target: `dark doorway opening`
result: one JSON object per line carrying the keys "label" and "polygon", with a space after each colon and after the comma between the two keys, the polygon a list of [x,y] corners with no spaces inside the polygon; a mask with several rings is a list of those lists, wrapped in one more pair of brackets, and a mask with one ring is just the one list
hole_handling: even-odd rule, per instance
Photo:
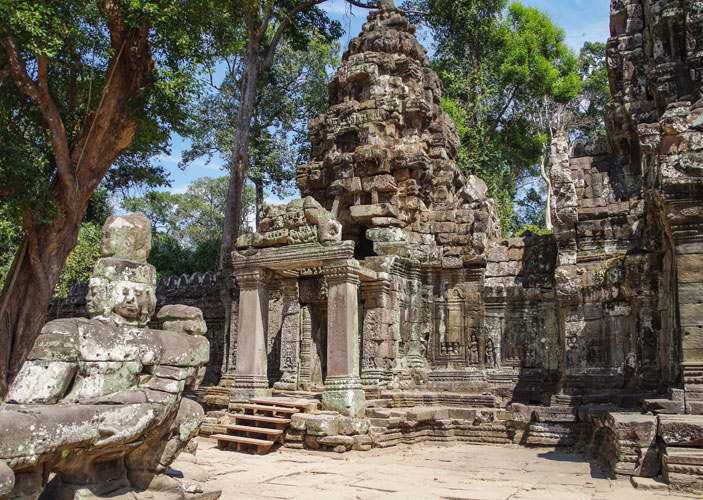
{"label": "dark doorway opening", "polygon": [[358,241],[355,246],[354,253],[354,258],[358,260],[362,260],[367,257],[376,256],[373,246],[373,242],[368,239],[366,235],[367,228],[362,226],[361,231],[358,237]]}

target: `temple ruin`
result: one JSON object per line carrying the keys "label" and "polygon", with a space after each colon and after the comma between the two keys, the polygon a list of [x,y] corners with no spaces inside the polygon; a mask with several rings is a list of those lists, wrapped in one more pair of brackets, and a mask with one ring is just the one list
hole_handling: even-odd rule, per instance
{"label": "temple ruin", "polygon": [[[310,122],[312,153],[310,164],[299,166],[296,179],[303,198],[264,209],[258,233],[242,235],[232,256],[237,291],[231,333],[226,339],[216,275],[170,278],[161,282],[156,294],[161,305],[175,300],[202,307],[212,348],[206,386],[195,394],[210,411],[200,432],[217,434],[243,402],[279,394],[318,395],[323,408],[295,413],[282,439],[285,446],[349,450],[430,440],[574,447],[605,462],[611,474],[647,478],[663,477],[673,489],[703,492],[703,104],[703,3],[698,0],[670,1],[612,0],[607,66],[613,100],[607,112],[608,137],[594,144],[557,137],[550,151],[554,234],[502,238],[494,204],[481,178],[463,175],[456,165],[457,129],[440,105],[441,85],[403,12],[386,1],[382,9],[370,13],[360,35],[352,40],[329,86],[329,111]],[[52,315],[72,314],[81,310],[80,285],[67,303],[54,305]]]}

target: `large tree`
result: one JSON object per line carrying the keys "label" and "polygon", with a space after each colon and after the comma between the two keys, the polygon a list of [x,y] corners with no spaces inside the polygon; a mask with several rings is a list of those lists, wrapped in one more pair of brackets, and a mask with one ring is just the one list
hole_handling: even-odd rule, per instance
{"label": "large tree", "polygon": [[[184,120],[180,108],[195,88],[193,72],[205,55],[207,22],[221,22],[208,2],[100,0],[49,0],[37,1],[6,0],[0,3],[0,136],[5,146],[0,154],[0,200],[5,213],[21,222],[23,238],[4,283],[0,304],[0,400],[30,350],[42,326],[48,304],[66,258],[76,243],[81,222],[90,198],[112,165],[126,153],[133,161],[120,163],[123,172],[141,168],[141,174],[150,175],[145,159],[165,149],[169,129]],[[113,180],[119,185],[119,175]]]}
{"label": "large tree", "polygon": [[[340,23],[331,21],[317,6],[327,0],[264,0],[260,2],[235,3],[242,17],[244,47],[243,52],[238,104],[237,119],[229,168],[230,176],[218,268],[221,273],[221,297],[225,310],[225,331],[226,343],[231,331],[233,288],[230,278],[232,272],[231,255],[238,237],[242,210],[242,197],[249,166],[249,150],[251,131],[260,77],[273,65],[275,54],[284,35],[291,41],[294,50],[304,50],[310,39],[306,34],[311,29],[316,30],[322,38],[335,39],[341,35]],[[345,0],[351,5],[368,8],[383,4],[393,6],[392,0]],[[230,51],[237,54],[239,49]]]}
{"label": "large tree", "polygon": [[[564,43],[564,32],[552,23],[548,16],[537,9],[514,2],[508,6],[506,0],[409,0],[404,5],[415,10],[414,20],[432,33],[436,49],[432,63],[444,85],[442,105],[457,124],[461,140],[458,163],[464,171],[478,175],[487,182],[491,196],[495,197],[504,233],[513,233],[526,223],[533,223],[543,217],[545,204],[540,191],[530,188],[540,176],[540,165],[545,165],[549,139],[549,123],[544,119],[561,118],[552,122],[552,129],[573,122],[563,118],[580,105],[584,135],[587,122],[591,128],[598,126],[598,113],[604,107],[600,83],[602,72],[597,66],[599,61],[596,45],[582,61],[579,74],[577,60]],[[578,94],[585,74],[592,74],[590,91]]]}
{"label": "large tree", "polygon": [[[308,162],[309,144],[308,120],[324,112],[327,104],[328,68],[338,66],[339,43],[319,36],[313,31],[298,35],[308,37],[305,50],[296,50],[291,40],[284,38],[276,52],[273,64],[259,79],[250,134],[248,180],[254,185],[256,194],[256,224],[264,199],[264,190],[281,198],[289,195],[298,164]],[[241,54],[234,54],[226,59],[228,70],[222,83],[211,87],[215,89],[196,102],[189,111],[188,136],[192,141],[190,148],[184,152],[180,165],[183,169],[196,159],[203,157],[208,161],[229,158],[233,150],[239,104],[239,91],[242,75]]]}

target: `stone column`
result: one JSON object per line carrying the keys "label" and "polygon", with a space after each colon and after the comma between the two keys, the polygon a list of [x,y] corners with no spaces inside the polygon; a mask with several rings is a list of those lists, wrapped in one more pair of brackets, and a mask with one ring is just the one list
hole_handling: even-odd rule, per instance
{"label": "stone column", "polygon": [[[681,329],[682,355],[682,368],[684,383],[686,413],[703,415],[703,332],[701,306],[703,291],[703,224],[690,224],[682,228],[675,228],[674,235],[676,250],[677,291],[679,324]],[[688,233],[681,230],[688,229]]]}
{"label": "stone column", "polygon": [[324,407],[352,417],[364,416],[366,404],[359,377],[359,359],[358,308],[357,289],[359,284],[358,271],[358,262],[354,259],[327,262],[322,269],[328,283],[327,360],[327,372],[322,400]]}
{"label": "stone column", "polygon": [[273,385],[276,389],[287,390],[296,390],[298,385],[298,379],[300,359],[300,306],[297,279],[286,279],[281,282],[281,289],[283,296],[282,312],[283,316],[281,330],[280,361],[281,379]]}
{"label": "stone column", "polygon": [[386,383],[392,377],[389,369],[395,362],[395,344],[391,334],[393,321],[392,312],[390,305],[390,296],[392,288],[390,278],[384,273],[379,273],[378,280],[361,283],[362,296],[364,303],[362,338],[361,380],[364,385],[377,385]]}
{"label": "stone column", "polygon": [[230,407],[235,403],[245,401],[253,397],[263,397],[271,395],[271,390],[268,386],[267,369],[267,343],[266,338],[267,330],[268,292],[263,271],[262,269],[246,269],[236,272],[237,281],[240,288],[239,301],[238,329],[236,363],[236,371],[230,391]]}

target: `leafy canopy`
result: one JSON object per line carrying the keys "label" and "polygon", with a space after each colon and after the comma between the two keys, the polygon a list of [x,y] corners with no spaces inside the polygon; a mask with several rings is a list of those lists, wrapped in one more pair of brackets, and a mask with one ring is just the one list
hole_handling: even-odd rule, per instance
{"label": "leafy canopy", "polygon": [[[126,211],[141,211],[152,223],[152,249],[147,261],[156,267],[158,276],[166,276],[192,273],[198,271],[202,272],[216,269],[217,260],[223,227],[223,212],[227,194],[228,178],[224,176],[219,178],[201,177],[191,182],[184,193],[176,194],[160,191],[151,191],[140,197],[126,197],[121,204]],[[245,191],[242,227],[251,231],[249,224],[253,217],[254,203],[253,189],[249,186]]]}
{"label": "leafy canopy", "polygon": [[[221,10],[213,0],[200,2],[123,0],[116,2],[123,14],[119,21],[131,26],[149,26],[149,43],[156,69],[149,77],[139,99],[131,104],[139,125],[132,147],[119,156],[102,184],[111,192],[126,191],[135,186],[152,187],[168,185],[169,179],[163,168],[152,163],[152,157],[168,152],[171,131],[181,132],[186,118],[186,104],[201,91],[200,74],[212,62],[214,53],[212,34],[217,28],[222,29]],[[37,77],[39,59],[46,60],[48,92],[58,109],[65,129],[69,149],[86,130],[96,126],[92,119],[101,102],[104,87],[109,82],[108,61],[115,53],[110,42],[109,27],[114,25],[102,7],[108,3],[86,0],[4,0],[0,5],[0,36],[10,38],[20,48],[32,78]],[[9,62],[6,52],[0,49],[0,140],[5,146],[0,151],[0,194],[0,203],[6,207],[7,215],[19,219],[21,213],[28,209],[49,221],[57,212],[48,193],[48,186],[56,171],[52,139],[38,105],[20,91],[7,70]]]}
{"label": "leafy canopy", "polygon": [[[539,10],[516,2],[509,4],[502,0],[412,0],[402,5],[427,14],[413,14],[413,20],[432,34],[436,50],[431,64],[443,82],[442,106],[457,124],[461,141],[458,153],[458,164],[466,173],[478,175],[486,181],[491,196],[495,199],[504,234],[512,234],[525,224],[534,224],[542,218],[544,203],[540,190],[530,187],[539,176],[539,162],[545,152],[549,136],[548,127],[540,127],[534,119],[533,108],[547,99],[568,109],[570,117],[573,103],[580,102],[585,110],[581,113],[595,124],[604,111],[603,73],[595,51],[590,59],[577,59],[564,42],[564,32],[552,23],[548,16]],[[584,83],[591,74],[592,85]]]}

